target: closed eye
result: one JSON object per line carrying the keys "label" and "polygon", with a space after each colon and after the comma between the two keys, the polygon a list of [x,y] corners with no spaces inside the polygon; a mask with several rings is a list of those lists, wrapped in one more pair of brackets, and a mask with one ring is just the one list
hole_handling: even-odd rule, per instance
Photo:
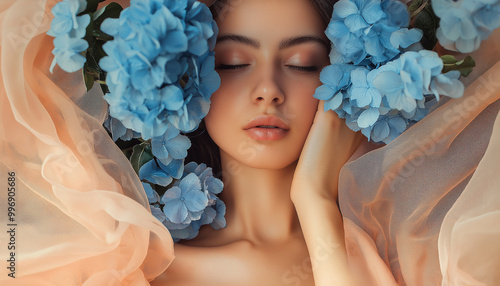
{"label": "closed eye", "polygon": [[287,65],[287,67],[292,69],[295,70],[306,72],[315,72],[319,70],[320,69],[316,66],[301,66]]}
{"label": "closed eye", "polygon": [[216,69],[221,70],[236,70],[244,68],[250,65],[251,64],[244,64],[234,65],[218,64],[220,65],[216,66]]}

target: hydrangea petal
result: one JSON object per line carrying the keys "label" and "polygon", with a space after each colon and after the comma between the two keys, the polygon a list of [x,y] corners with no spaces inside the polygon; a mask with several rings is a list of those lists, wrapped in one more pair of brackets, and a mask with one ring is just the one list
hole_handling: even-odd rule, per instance
{"label": "hydrangea petal", "polygon": [[167,202],[164,207],[163,210],[167,218],[174,223],[180,223],[184,221],[188,215],[188,210],[186,206],[181,200],[177,199],[176,200],[172,200]]}
{"label": "hydrangea petal", "polygon": [[153,189],[150,184],[146,183],[143,182],[142,184],[145,190],[148,200],[150,204],[155,203],[156,203],[159,201],[159,197],[158,193],[154,190]]}
{"label": "hydrangea petal", "polygon": [[342,18],[345,18],[351,15],[356,14],[360,11],[359,10],[355,3],[352,2],[348,0],[341,0],[334,4],[334,10],[337,15]]}
{"label": "hydrangea petal", "polygon": [[184,159],[187,155],[187,151],[191,145],[191,143],[188,137],[181,135],[179,135],[169,141],[167,147],[166,147],[169,152],[169,155],[173,157],[175,159]]}
{"label": "hydrangea petal", "polygon": [[369,26],[361,15],[357,14],[355,15],[351,15],[346,18],[345,21],[346,26],[347,26],[352,33],[358,32],[360,30]]}
{"label": "hydrangea petal", "polygon": [[358,124],[360,128],[366,128],[373,125],[377,120],[379,117],[380,113],[378,108],[371,108],[367,109],[361,113],[358,119]]}
{"label": "hydrangea petal", "polygon": [[377,122],[374,126],[372,130],[371,137],[372,135],[372,140],[376,142],[380,142],[382,141],[389,136],[390,132],[390,128],[388,123],[384,120],[382,120]]}
{"label": "hydrangea petal", "polygon": [[327,85],[320,85],[316,90],[313,96],[314,96],[314,98],[321,100],[327,100],[331,98],[335,94],[335,90],[334,90]]}
{"label": "hydrangea petal", "polygon": [[341,105],[343,101],[343,96],[342,92],[338,92],[330,99],[325,101],[324,107],[325,111],[330,110],[334,110],[338,109]]}
{"label": "hydrangea petal", "polygon": [[376,1],[369,1],[367,5],[363,8],[362,13],[363,18],[365,19],[368,24],[372,24],[375,23],[384,17],[385,17],[385,13],[383,12],[381,8],[380,1],[378,0],[374,0]]}
{"label": "hydrangea petal", "polygon": [[402,88],[402,83],[401,76],[396,73],[392,71],[380,71],[374,78],[374,79],[373,83],[375,87],[383,93],[388,94],[392,94],[400,92]]}
{"label": "hydrangea petal", "polygon": [[401,47],[406,49],[407,48],[411,45],[420,41],[423,36],[423,34],[422,30],[414,28],[415,29],[401,29],[393,33],[390,38],[391,45],[397,48]]}
{"label": "hydrangea petal", "polygon": [[180,188],[184,190],[201,190],[201,186],[199,178],[194,174],[188,174],[187,176],[182,179],[179,185]]}
{"label": "hydrangea petal", "polygon": [[226,212],[226,207],[223,201],[219,200],[217,200],[215,210],[216,208],[217,214],[212,223],[209,225],[213,226],[211,227],[217,230],[218,229],[224,228],[226,225],[226,221],[224,216]]}
{"label": "hydrangea petal", "polygon": [[200,190],[202,189],[198,190],[191,189],[186,192],[185,199],[185,204],[187,208],[190,212],[196,212],[201,211],[206,207],[208,203],[208,199],[206,195]]}
{"label": "hydrangea petal", "polygon": [[142,166],[139,170],[139,176],[141,180],[146,180],[154,184],[159,184],[157,185],[165,186],[169,185],[172,181],[172,176],[159,167],[155,160],[150,160]]}
{"label": "hydrangea petal", "polygon": [[177,186],[173,186],[166,191],[162,197],[161,200],[163,204],[166,204],[171,201],[180,199],[182,194],[182,190],[178,187]]}

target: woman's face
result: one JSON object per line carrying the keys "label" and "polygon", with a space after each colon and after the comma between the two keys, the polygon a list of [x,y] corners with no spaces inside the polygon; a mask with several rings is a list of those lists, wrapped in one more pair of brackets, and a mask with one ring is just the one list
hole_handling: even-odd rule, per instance
{"label": "woman's face", "polygon": [[228,3],[228,13],[220,16],[218,24],[220,31],[215,49],[216,68],[222,80],[220,89],[212,95],[211,109],[205,119],[207,130],[214,141],[220,148],[221,156],[228,156],[246,165],[257,168],[279,169],[288,166],[298,159],[312,123],[319,102],[312,97],[316,88],[320,85],[319,74],[322,68],[329,63],[328,54],[328,42],[324,34],[325,27],[313,4],[306,0],[237,0]]}

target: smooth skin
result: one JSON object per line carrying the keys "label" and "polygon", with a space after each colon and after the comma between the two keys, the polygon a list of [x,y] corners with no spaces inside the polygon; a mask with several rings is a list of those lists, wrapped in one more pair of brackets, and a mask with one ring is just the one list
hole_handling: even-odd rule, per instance
{"label": "smooth skin", "polygon": [[[224,190],[220,196],[227,206],[226,216],[227,228],[217,231],[208,226],[203,226],[195,239],[175,244],[175,259],[165,273],[154,280],[150,285],[330,285],[352,285],[347,263],[341,214],[336,201],[339,170],[354,152],[362,140],[360,134],[352,132],[334,112],[323,112],[323,103],[313,98],[314,91],[320,85],[319,74],[322,68],[329,63],[327,41],[324,33],[325,27],[313,5],[307,0],[239,0],[218,23],[220,31],[216,50],[216,67],[222,79],[221,87],[212,97],[211,109],[205,120],[208,132],[220,148],[223,172]],[[258,115],[271,115],[281,118],[289,127],[286,136],[280,140],[264,141],[251,139],[242,127]]]}

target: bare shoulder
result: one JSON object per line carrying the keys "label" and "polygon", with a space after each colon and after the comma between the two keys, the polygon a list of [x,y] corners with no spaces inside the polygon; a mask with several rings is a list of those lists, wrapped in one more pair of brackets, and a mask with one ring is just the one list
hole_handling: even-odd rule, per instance
{"label": "bare shoulder", "polygon": [[303,248],[296,242],[285,243],[280,245],[262,245],[258,246],[246,241],[238,241],[229,244],[214,246],[199,246],[176,244],[174,249],[176,257],[164,273],[151,282],[151,286],[182,286],[239,285],[243,286],[250,285],[313,285],[312,275],[307,250]]}
{"label": "bare shoulder", "polygon": [[[243,257],[235,255],[242,252],[242,245],[231,245],[211,247],[204,247],[176,244],[174,248],[175,254],[175,258],[171,264],[164,273],[155,279],[151,284],[152,286],[171,285],[181,286],[202,285],[224,285],[233,281],[242,279],[231,275],[236,274],[240,275],[248,271],[248,261]],[[231,270],[230,272],[224,271],[224,269]]]}

